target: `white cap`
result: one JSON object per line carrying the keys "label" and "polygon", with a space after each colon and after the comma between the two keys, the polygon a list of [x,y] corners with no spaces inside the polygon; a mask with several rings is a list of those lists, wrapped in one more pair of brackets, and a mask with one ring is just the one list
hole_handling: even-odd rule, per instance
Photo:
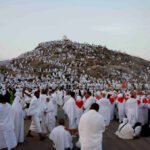
{"label": "white cap", "polygon": [[77,96],[76,100],[79,101],[81,100],[81,96]]}
{"label": "white cap", "polygon": [[108,93],[105,91],[100,92],[103,94],[104,94]]}
{"label": "white cap", "polygon": [[123,97],[123,94],[121,93],[117,95],[119,96],[117,97]]}
{"label": "white cap", "polygon": [[100,91],[97,91],[96,94],[98,96],[102,95],[101,94]]}

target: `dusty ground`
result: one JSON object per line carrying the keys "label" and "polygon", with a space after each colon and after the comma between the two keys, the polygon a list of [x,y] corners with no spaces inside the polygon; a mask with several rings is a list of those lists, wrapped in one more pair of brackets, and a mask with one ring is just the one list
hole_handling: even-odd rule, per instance
{"label": "dusty ground", "polygon": [[[104,134],[103,143],[103,150],[150,150],[150,137],[148,138],[143,138],[143,137],[139,139],[131,140],[122,140],[118,138],[114,135],[114,133],[116,130],[118,126],[118,123],[114,121],[110,124],[110,125],[106,130]],[[32,138],[27,137],[25,138],[25,142],[17,147],[17,150],[52,150],[52,144],[48,138],[48,136],[44,141],[40,141],[37,135],[35,134],[36,135]],[[30,122],[31,121],[27,120],[25,122],[25,134],[26,134],[30,124]],[[64,116],[63,112],[60,110],[58,114],[59,114],[59,118],[60,117]]]}

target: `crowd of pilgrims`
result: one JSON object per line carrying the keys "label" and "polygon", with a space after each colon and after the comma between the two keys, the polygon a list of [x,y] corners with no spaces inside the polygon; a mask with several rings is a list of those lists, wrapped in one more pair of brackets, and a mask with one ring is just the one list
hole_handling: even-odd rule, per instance
{"label": "crowd of pilgrims", "polygon": [[[16,147],[19,143],[23,143],[25,138],[24,131],[25,119],[31,119],[31,124],[29,128],[27,136],[32,138],[33,132],[38,134],[40,140],[44,140],[46,135],[48,135],[49,139],[53,142],[53,146],[58,150],[72,149],[73,147],[77,147],[86,150],[102,150],[102,135],[105,130],[113,120],[117,120],[119,127],[115,134],[120,138],[125,139],[134,139],[135,137],[139,137],[142,131],[142,127],[149,124],[150,95],[147,91],[125,90],[97,90],[93,92],[88,89],[73,89],[57,88],[57,86],[50,87],[46,85],[33,87],[18,87],[20,86],[7,87],[7,84],[3,83],[0,90],[0,149],[7,148],[8,150],[17,148]],[[64,117],[59,118],[58,109],[62,109],[64,113]],[[75,143],[72,142],[72,139],[76,136],[80,139]],[[88,123],[88,119],[90,120]]]}

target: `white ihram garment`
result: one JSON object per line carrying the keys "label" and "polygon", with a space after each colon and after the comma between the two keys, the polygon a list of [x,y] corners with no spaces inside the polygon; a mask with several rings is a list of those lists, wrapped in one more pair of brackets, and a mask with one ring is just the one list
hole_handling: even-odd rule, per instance
{"label": "white ihram garment", "polygon": [[133,139],[135,134],[134,131],[134,130],[131,125],[128,121],[127,119],[123,119],[123,123],[120,124],[118,129],[115,134],[120,138],[123,139]]}
{"label": "white ihram garment", "polygon": [[69,132],[64,129],[64,126],[58,125],[60,126],[55,127],[52,131],[49,136],[49,140],[50,138],[53,142],[55,146],[56,150],[65,150],[67,148],[72,148],[72,138]]}
{"label": "white ihram garment", "polygon": [[12,105],[12,107],[14,118],[14,125],[15,125],[14,127],[17,140],[18,143],[23,143],[24,141],[24,113],[22,107],[20,103],[20,97],[18,96],[16,96]]}
{"label": "white ihram garment", "polygon": [[95,101],[94,97],[91,96],[84,101],[84,106],[83,106],[85,110],[86,113],[90,108],[91,106]]}
{"label": "white ihram garment", "polygon": [[118,108],[118,112],[119,122],[122,122],[123,120],[124,117],[125,119],[125,101],[122,102],[116,101],[117,107]]}
{"label": "white ihram garment", "polygon": [[83,108],[80,108],[76,106],[76,117],[77,115],[76,124],[78,125],[81,117],[83,113]]}
{"label": "white ihram garment", "polygon": [[143,98],[146,98],[144,97],[140,99],[138,100],[140,100],[140,104],[138,106],[138,122],[142,123],[143,126],[145,124],[148,123],[148,111],[147,104],[144,104],[143,102]]}
{"label": "white ihram garment", "polygon": [[88,112],[84,113],[81,117],[79,124],[79,140],[81,144],[81,150],[102,150],[102,141],[103,135],[102,135],[105,129],[105,125],[103,117],[97,112],[94,110],[89,110]]}
{"label": "white ihram garment", "polygon": [[46,126],[49,132],[51,132],[55,126],[56,121],[55,114],[54,106],[52,102],[53,101],[51,101],[47,103],[47,106],[45,110],[46,114],[45,116],[45,120]]}
{"label": "white ihram garment", "polygon": [[103,98],[98,101],[97,102],[98,105],[100,106],[99,113],[104,117],[105,125],[108,126],[110,122],[111,109],[111,105],[109,100],[107,98]]}
{"label": "white ihram garment", "polygon": [[55,116],[57,116],[57,112],[58,108],[57,103],[57,94],[55,93],[53,93],[50,98],[52,100],[54,107],[55,112]]}
{"label": "white ihram garment", "polygon": [[76,114],[76,106],[75,101],[71,96],[70,99],[67,101],[65,103],[63,108],[65,113],[68,117],[69,121],[69,128],[72,129],[77,127],[76,122],[76,117],[77,119]]}
{"label": "white ihram garment", "polygon": [[32,116],[32,120],[30,128],[30,130],[35,132],[40,133],[42,132],[41,125],[40,121],[41,123],[41,108],[40,104],[41,104],[39,99],[38,99],[34,96],[31,101],[30,106],[28,112],[29,115]]}
{"label": "white ihram garment", "polygon": [[7,103],[5,104],[1,104],[0,102],[0,149],[7,148],[8,148],[8,150],[12,149],[12,148],[16,147],[17,143],[17,142],[14,130],[14,126],[13,115],[11,105]]}
{"label": "white ihram garment", "polygon": [[133,98],[129,98],[131,99],[128,99],[125,105],[126,114],[129,122],[133,127],[135,124],[138,120],[138,107],[137,100]]}

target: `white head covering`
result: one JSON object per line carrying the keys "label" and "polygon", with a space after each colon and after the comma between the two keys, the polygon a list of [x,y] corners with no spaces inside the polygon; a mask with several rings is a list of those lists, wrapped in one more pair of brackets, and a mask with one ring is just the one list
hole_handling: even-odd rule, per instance
{"label": "white head covering", "polygon": [[127,118],[123,118],[123,122],[125,125],[128,121],[128,119]]}
{"label": "white head covering", "polygon": [[96,94],[96,96],[101,96],[101,95],[100,91],[97,91]]}
{"label": "white head covering", "polygon": [[20,103],[20,97],[17,96],[17,98],[16,96],[13,102],[12,107],[15,111],[20,111],[18,112],[22,111],[22,107]]}
{"label": "white head covering", "polygon": [[123,95],[121,92],[119,95],[118,93],[118,96],[119,98],[124,96]]}
{"label": "white head covering", "polygon": [[100,92],[103,94],[104,94],[108,93],[105,91]]}
{"label": "white head covering", "polygon": [[77,96],[76,100],[79,101],[81,101],[81,96]]}

